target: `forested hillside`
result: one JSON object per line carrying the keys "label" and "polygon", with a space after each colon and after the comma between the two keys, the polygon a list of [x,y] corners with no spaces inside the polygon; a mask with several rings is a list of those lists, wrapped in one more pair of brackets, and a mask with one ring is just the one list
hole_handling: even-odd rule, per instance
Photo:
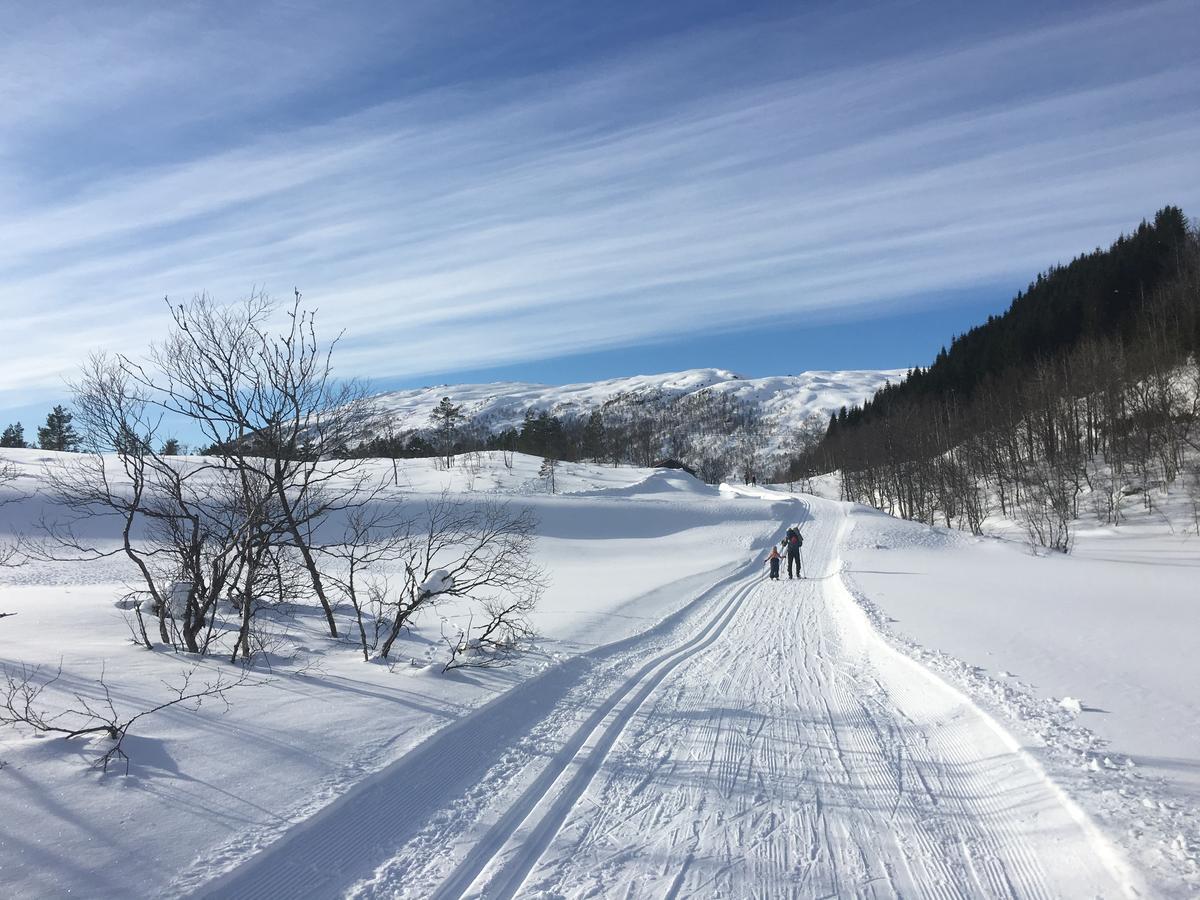
{"label": "forested hillside", "polygon": [[1200,343],[1200,238],[1178,207],[1167,207],[1106,250],[1097,250],[1040,275],[1002,314],[954,339],[931,365],[879,390],[872,400],[834,415],[820,445],[795,459],[792,475],[841,470],[844,495],[928,523],[938,518],[976,530],[996,506],[1001,514],[1021,519],[1037,542],[1067,550],[1070,521],[1078,515],[1080,496],[1089,494],[1102,521],[1119,521],[1122,498],[1135,493],[1150,503],[1150,488],[1183,482],[1195,491],[1200,474],[1189,470],[1189,452],[1199,449],[1196,356]]}

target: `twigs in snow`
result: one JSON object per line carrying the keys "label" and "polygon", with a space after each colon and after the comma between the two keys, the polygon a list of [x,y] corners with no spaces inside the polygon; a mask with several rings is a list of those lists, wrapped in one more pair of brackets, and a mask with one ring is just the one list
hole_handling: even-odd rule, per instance
{"label": "twigs in snow", "polygon": [[251,682],[245,669],[233,676],[219,670],[214,677],[195,685],[196,676],[202,667],[198,664],[185,671],[181,679],[174,684],[163,682],[169,693],[167,700],[129,715],[118,710],[102,667],[98,683],[98,695],[90,696],[79,691],[69,692],[74,704],[56,711],[42,696],[62,678],[61,661],[52,677],[41,679],[42,667],[21,665],[15,669],[3,667],[3,681],[0,685],[0,725],[24,726],[38,733],[57,735],[66,740],[92,735],[102,735],[113,742],[92,764],[106,773],[111,762],[123,760],[128,775],[130,760],[122,745],[131,728],[138,720],[174,706],[197,710],[206,699],[217,699],[229,709],[227,693],[231,689],[260,681]]}
{"label": "twigs in snow", "polygon": [[536,597],[521,597],[506,603],[494,600],[481,604],[488,619],[478,628],[473,627],[474,616],[469,617],[466,629],[457,629],[453,635],[447,634],[443,623],[443,638],[450,650],[450,656],[443,667],[442,672],[464,667],[487,668],[508,665],[521,646],[534,638],[535,632],[528,616],[536,605]]}

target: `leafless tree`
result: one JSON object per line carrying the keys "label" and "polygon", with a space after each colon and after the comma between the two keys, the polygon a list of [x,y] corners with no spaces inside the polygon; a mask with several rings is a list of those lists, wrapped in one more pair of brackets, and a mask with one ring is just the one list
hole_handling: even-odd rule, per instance
{"label": "leafless tree", "polygon": [[[92,735],[101,735],[112,741],[96,759],[93,765],[106,771],[113,761],[123,760],[128,775],[129,758],[124,751],[123,742],[133,725],[141,719],[174,706],[198,709],[205,700],[218,700],[228,708],[227,692],[240,686],[265,683],[260,680],[251,682],[245,669],[231,673],[192,666],[173,684],[164,682],[169,697],[157,705],[131,713],[118,710],[103,669],[91,693],[71,691],[71,705],[55,709],[43,696],[44,692],[56,684],[62,675],[61,663],[53,675],[43,678],[41,666],[2,667],[3,681],[0,685],[0,725],[28,728],[37,733],[57,735],[66,740]],[[205,679],[196,684],[200,671],[207,673]]]}
{"label": "leafless tree", "polygon": [[[216,624],[216,610],[221,599],[245,594],[254,581],[255,567],[270,539],[272,527],[268,523],[269,487],[260,480],[249,479],[219,458],[196,460],[164,455],[154,449],[162,416],[120,360],[98,355],[89,361],[75,389],[77,415],[84,426],[88,452],[48,464],[45,478],[62,517],[43,523],[54,547],[78,558],[92,559],[122,554],[131,561],[140,577],[141,593],[150,602],[133,606],[143,645],[152,646],[142,615],[143,606],[157,617],[159,640],[196,654],[206,652]],[[120,540],[116,546],[90,540],[78,529],[82,522],[113,517],[119,522]]]}
{"label": "leafless tree", "polygon": [[[373,424],[372,412],[362,385],[334,381],[329,357],[336,340],[324,347],[316,337],[313,313],[302,307],[299,292],[283,312],[283,330],[273,331],[274,306],[260,293],[231,308],[218,306],[205,297],[170,308],[174,326],[164,343],[153,346],[146,361],[100,356],[90,361],[75,389],[77,410],[88,432],[90,456],[54,465],[49,480],[69,519],[48,527],[57,545],[87,557],[122,552],[133,561],[158,620],[160,639],[199,654],[208,650],[221,600],[229,600],[239,614],[233,657],[254,655],[256,611],[294,593],[295,571],[303,571],[332,636],[337,634],[336,619],[315,549],[330,518],[369,502],[383,487],[363,459],[346,459],[348,446]],[[161,424],[183,417],[211,444],[208,455],[192,461],[158,450]],[[121,548],[99,548],[75,537],[79,520],[114,514],[123,522]],[[143,643],[150,647],[139,605],[134,607]]]}
{"label": "leafless tree", "polygon": [[[272,305],[259,294],[234,307],[219,307],[203,297],[171,309],[175,327],[144,361],[99,355],[89,360],[75,389],[76,408],[87,435],[87,453],[51,465],[46,476],[61,515],[45,524],[50,556],[90,559],[124,554],[139,577],[131,596],[135,635],[146,648],[153,647],[146,613],[157,621],[157,640],[191,653],[225,652],[236,659],[266,658],[278,635],[271,630],[299,600],[316,598],[332,635],[337,636],[335,602],[350,604],[364,656],[387,656],[402,629],[422,610],[445,596],[459,597],[488,616],[501,615],[487,637],[520,632],[519,619],[541,590],[541,575],[531,561],[534,522],[531,513],[490,502],[470,504],[444,496],[428,505],[419,528],[410,524],[365,458],[346,458],[349,446],[374,424],[362,387],[333,382],[328,351],[317,342],[311,313],[301,307],[298,293],[279,334],[271,329]],[[181,416],[212,445],[205,455],[192,459],[164,451],[165,422],[176,428]],[[119,522],[119,542],[92,540],[91,520],[109,517]],[[430,589],[430,576],[440,569],[449,573],[445,589]]]}
{"label": "leafless tree", "polygon": [[316,336],[315,312],[303,307],[298,290],[291,305],[284,310],[285,326],[276,332],[271,325],[276,306],[263,294],[254,294],[240,305],[222,307],[202,296],[187,304],[171,307],[174,328],[166,341],[152,349],[148,367],[122,359],[123,365],[161,410],[188,418],[210,441],[214,452],[246,482],[246,493],[270,494],[278,520],[301,559],[332,636],[337,636],[337,626],[313,550],[314,534],[331,513],[358,505],[370,479],[363,459],[347,458],[347,447],[374,427],[376,417],[363,384],[334,380],[330,357],[339,339],[323,345]]}
{"label": "leafless tree", "polygon": [[[335,564],[329,577],[331,583],[350,605],[354,615],[364,661],[369,661],[383,639],[389,636],[395,609],[401,609],[403,604],[398,598],[411,596],[411,581],[406,565],[415,556],[416,540],[413,521],[404,518],[391,506],[373,504],[360,506],[349,513],[344,532],[339,542],[320,548],[320,552]],[[406,568],[399,587],[387,569],[398,562]]]}
{"label": "leafless tree", "polygon": [[536,521],[531,510],[492,500],[471,503],[443,493],[438,499],[428,502],[409,557],[405,560],[405,582],[393,597],[390,610],[391,626],[378,655],[387,658],[397,637],[419,612],[451,597],[482,609],[489,621],[498,615],[500,620],[490,628],[489,636],[499,637],[528,630],[528,616],[545,588],[545,574],[532,560]]}
{"label": "leafless tree", "polygon": [[[0,460],[0,508],[23,499],[23,495],[12,487],[18,482],[19,474],[18,466],[7,460]],[[0,541],[0,567],[12,565],[16,563],[19,557],[18,541]]]}

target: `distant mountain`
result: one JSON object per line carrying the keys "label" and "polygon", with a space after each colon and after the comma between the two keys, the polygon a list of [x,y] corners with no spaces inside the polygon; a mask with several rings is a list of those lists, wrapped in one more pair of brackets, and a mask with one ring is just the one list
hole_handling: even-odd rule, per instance
{"label": "distant mountain", "polygon": [[[583,420],[597,410],[616,418],[627,418],[635,410],[659,409],[710,408],[715,404],[746,410],[757,425],[765,455],[788,453],[789,438],[813,414],[826,418],[844,406],[853,406],[872,396],[883,384],[903,378],[906,370],[809,371],[796,375],[746,378],[728,370],[709,368],[662,374],[634,376],[559,386],[519,382],[500,382],[485,384],[448,384],[384,393],[375,398],[395,433],[429,432],[431,411],[444,396],[462,407],[468,430],[496,434],[508,428],[520,429],[527,412],[548,414],[564,420]],[[735,438],[733,434],[713,435],[710,428],[708,445]]]}

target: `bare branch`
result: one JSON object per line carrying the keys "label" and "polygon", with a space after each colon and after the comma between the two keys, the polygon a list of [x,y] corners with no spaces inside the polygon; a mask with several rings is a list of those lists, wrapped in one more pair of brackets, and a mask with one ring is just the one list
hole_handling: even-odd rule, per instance
{"label": "bare branch", "polygon": [[1,667],[4,682],[0,684],[0,725],[23,726],[40,733],[58,735],[67,740],[92,735],[103,735],[113,742],[94,762],[93,766],[107,771],[109,764],[116,760],[124,760],[127,775],[130,761],[122,745],[131,728],[138,720],[175,706],[198,710],[205,699],[218,699],[228,708],[227,692],[235,687],[266,684],[264,680],[251,681],[245,669],[233,675],[220,671],[197,686],[193,683],[201,668],[198,664],[185,671],[176,684],[164,683],[170,694],[168,699],[154,706],[126,716],[117,710],[103,667],[96,683],[98,697],[72,691],[73,705],[53,712],[43,698],[45,692],[62,678],[61,662],[52,676],[42,679],[40,666]]}

